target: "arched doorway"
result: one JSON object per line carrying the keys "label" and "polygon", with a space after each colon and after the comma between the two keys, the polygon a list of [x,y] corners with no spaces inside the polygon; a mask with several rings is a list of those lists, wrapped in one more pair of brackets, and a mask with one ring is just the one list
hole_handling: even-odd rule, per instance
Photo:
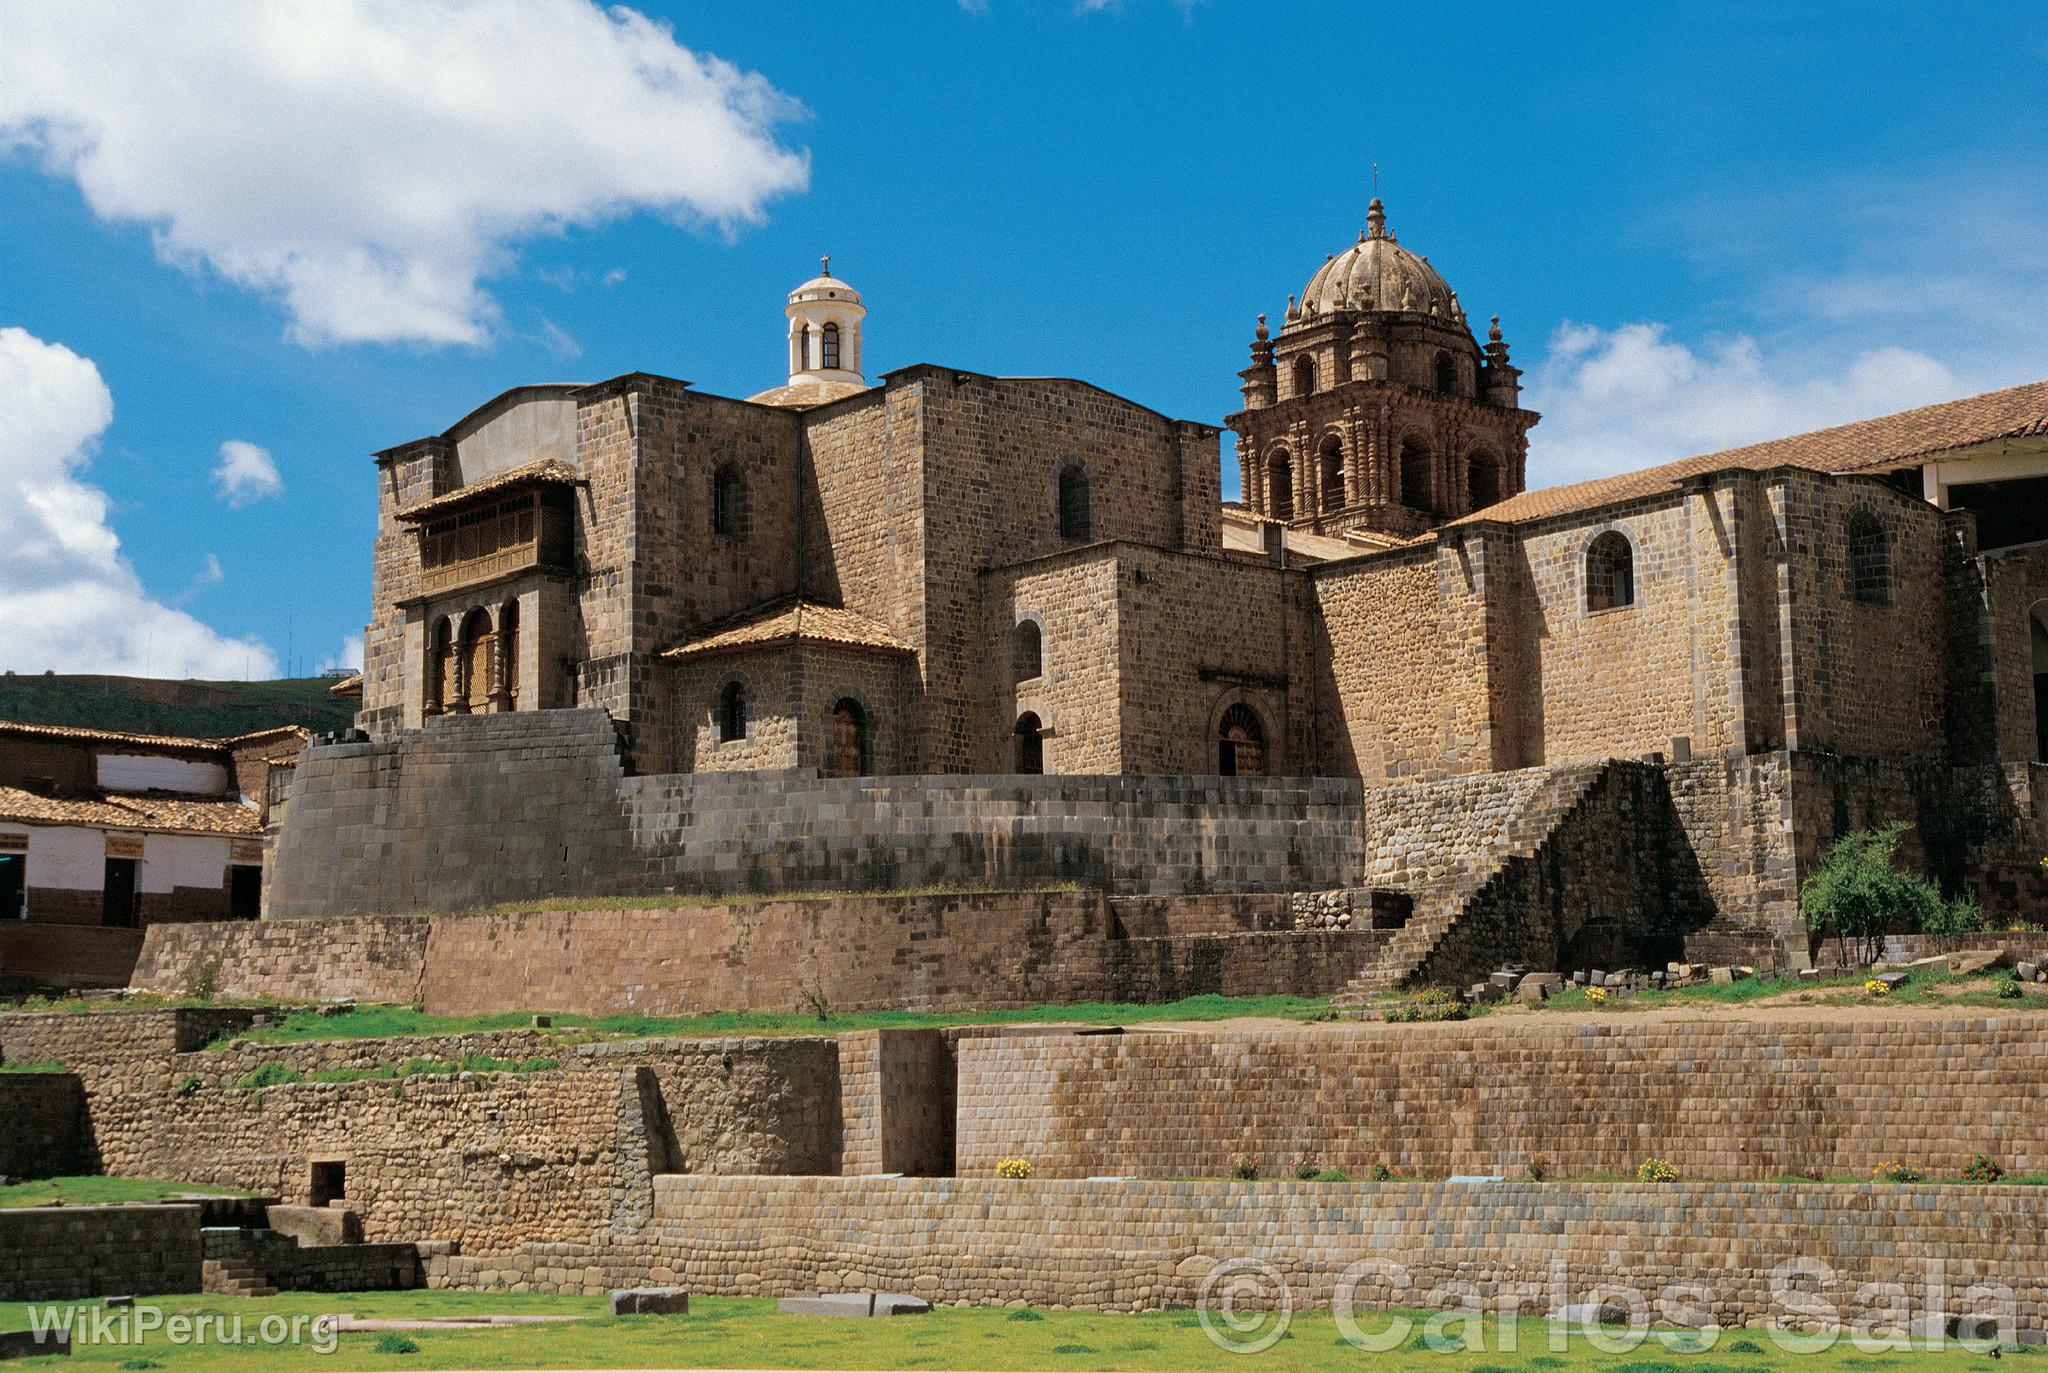
{"label": "arched doorway", "polygon": [[1477,511],[1498,503],[1502,498],[1501,463],[1498,457],[1488,450],[1478,449],[1467,457],[1467,480],[1468,510]]}
{"label": "arched doorway", "polygon": [[490,670],[494,640],[487,612],[480,607],[473,610],[464,618],[458,642],[459,674],[459,703],[453,708],[463,713],[481,713],[488,708],[491,674]]}
{"label": "arched doorway", "polygon": [[1041,720],[1034,712],[1024,712],[1017,720],[1013,731],[1014,751],[1014,772],[1025,775],[1043,774],[1043,745]]}
{"label": "arched doorway", "polygon": [[1435,513],[1436,503],[1432,477],[1433,453],[1428,443],[1420,437],[1411,436],[1402,442],[1399,457],[1401,503],[1415,510]]}
{"label": "arched doorway", "polygon": [[1231,705],[1222,713],[1218,728],[1218,773],[1224,776],[1243,776],[1264,775],[1266,768],[1266,733],[1256,712],[1249,705],[1239,702]]}
{"label": "arched doorway", "polygon": [[1294,492],[1294,478],[1291,457],[1285,449],[1276,451],[1268,460],[1268,513],[1278,520],[1292,520],[1295,511]]}
{"label": "arched doorway", "polygon": [[454,678],[453,627],[445,615],[434,626],[428,664],[424,713],[429,716],[442,714],[455,695]]}
{"label": "arched doorway", "polygon": [[510,712],[517,708],[519,667],[519,604],[514,600],[503,604],[500,609],[497,636],[497,675],[492,698],[493,709]]}
{"label": "arched doorway", "polygon": [[2034,703],[2036,761],[2048,762],[2048,601],[2041,601],[2031,606],[2028,618]]}
{"label": "arched doorway", "polygon": [[864,709],[852,698],[842,698],[833,707],[831,736],[827,761],[827,777],[848,778],[867,775],[869,756],[868,723]]}
{"label": "arched doorway", "polygon": [[1332,433],[1323,439],[1319,452],[1319,499],[1321,512],[1328,513],[1341,510],[1347,502],[1342,444],[1338,437]]}

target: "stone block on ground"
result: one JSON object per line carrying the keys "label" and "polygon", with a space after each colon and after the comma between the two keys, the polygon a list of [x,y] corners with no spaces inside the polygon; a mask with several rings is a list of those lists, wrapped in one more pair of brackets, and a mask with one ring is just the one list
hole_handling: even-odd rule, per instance
{"label": "stone block on ground", "polygon": [[610,1292],[610,1307],[612,1315],[687,1315],[689,1308],[689,1292],[681,1287],[646,1287],[618,1290]]}
{"label": "stone block on ground", "polygon": [[920,1298],[905,1294],[875,1293],[846,1293],[785,1298],[778,1301],[778,1311],[790,1314],[864,1318],[928,1313],[931,1309],[930,1303]]}
{"label": "stone block on ground", "polygon": [[337,1206],[320,1207],[273,1205],[265,1209],[266,1224],[276,1233],[292,1239],[305,1248],[360,1244],[363,1237],[361,1219],[353,1210]]}
{"label": "stone block on ground", "polygon": [[2013,957],[2008,949],[1982,949],[1949,954],[1948,961],[1950,972],[1959,975],[1974,975],[2011,966]]}

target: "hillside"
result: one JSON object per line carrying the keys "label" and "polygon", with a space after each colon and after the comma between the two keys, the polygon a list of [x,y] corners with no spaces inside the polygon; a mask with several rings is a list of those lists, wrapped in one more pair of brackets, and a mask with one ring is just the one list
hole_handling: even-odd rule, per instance
{"label": "hillside", "polygon": [[356,702],[330,695],[331,678],[314,678],[237,682],[207,682],[82,675],[20,675],[10,672],[0,675],[0,719],[203,738],[226,737],[281,724],[302,724],[317,734],[351,729]]}

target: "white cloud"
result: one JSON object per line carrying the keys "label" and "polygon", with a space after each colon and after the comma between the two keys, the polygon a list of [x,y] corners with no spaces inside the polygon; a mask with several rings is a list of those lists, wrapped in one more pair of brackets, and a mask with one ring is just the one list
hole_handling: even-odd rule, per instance
{"label": "white cloud", "polygon": [[112,396],[93,363],[60,345],[45,342],[15,326],[0,330],[0,499],[0,667],[21,671],[97,672],[166,677],[234,678],[275,675],[275,656],[260,641],[228,639],[196,619],[151,598],[120,548],[105,493],[78,479],[113,412]]}
{"label": "white cloud", "polygon": [[217,498],[234,507],[241,507],[259,500],[283,494],[284,485],[271,454],[259,446],[240,440],[229,440],[220,445],[218,462],[211,475]]}
{"label": "white cloud", "polygon": [[175,599],[173,603],[179,606],[188,604],[207,590],[222,583],[225,579],[225,572],[217,556],[210,552],[204,555],[200,570],[196,573],[183,594]]}
{"label": "white cloud", "polygon": [[1527,404],[1545,415],[1531,435],[1530,486],[1574,481],[1869,417],[1962,395],[1978,389],[1929,355],[1896,346],[1861,352],[1824,371],[1796,370],[1787,356],[1770,355],[1746,334],[1696,347],[1673,340],[1664,324],[1636,323],[1609,329],[1567,322],[1554,334],[1546,360],[1530,374]]}
{"label": "white cloud", "polygon": [[149,7],[113,0],[9,5],[0,52],[0,146],[25,150],[52,173],[73,177],[101,219],[147,223],[161,258],[281,298],[300,342],[409,341],[475,345],[491,336],[499,312],[479,281],[507,268],[518,241],[642,210],[727,229],[760,219],[766,200],[806,186],[808,157],[778,144],[774,129],[802,109],[761,77],[678,45],[668,27],[627,8],[602,9],[586,0],[336,0],[316,5],[224,0]]}
{"label": "white cloud", "polygon": [[320,663],[319,671],[341,670],[360,671],[363,663],[363,639],[361,635],[345,636],[338,654],[324,658]]}

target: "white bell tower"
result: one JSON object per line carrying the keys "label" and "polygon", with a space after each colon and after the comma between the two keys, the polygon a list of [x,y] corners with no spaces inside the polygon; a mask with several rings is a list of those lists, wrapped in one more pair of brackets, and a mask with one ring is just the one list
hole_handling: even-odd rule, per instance
{"label": "white bell tower", "polygon": [[830,274],[830,255],[822,258],[822,273],[791,291],[785,313],[789,320],[789,385],[844,383],[862,388],[866,384],[861,371],[861,325],[866,312],[858,292]]}

